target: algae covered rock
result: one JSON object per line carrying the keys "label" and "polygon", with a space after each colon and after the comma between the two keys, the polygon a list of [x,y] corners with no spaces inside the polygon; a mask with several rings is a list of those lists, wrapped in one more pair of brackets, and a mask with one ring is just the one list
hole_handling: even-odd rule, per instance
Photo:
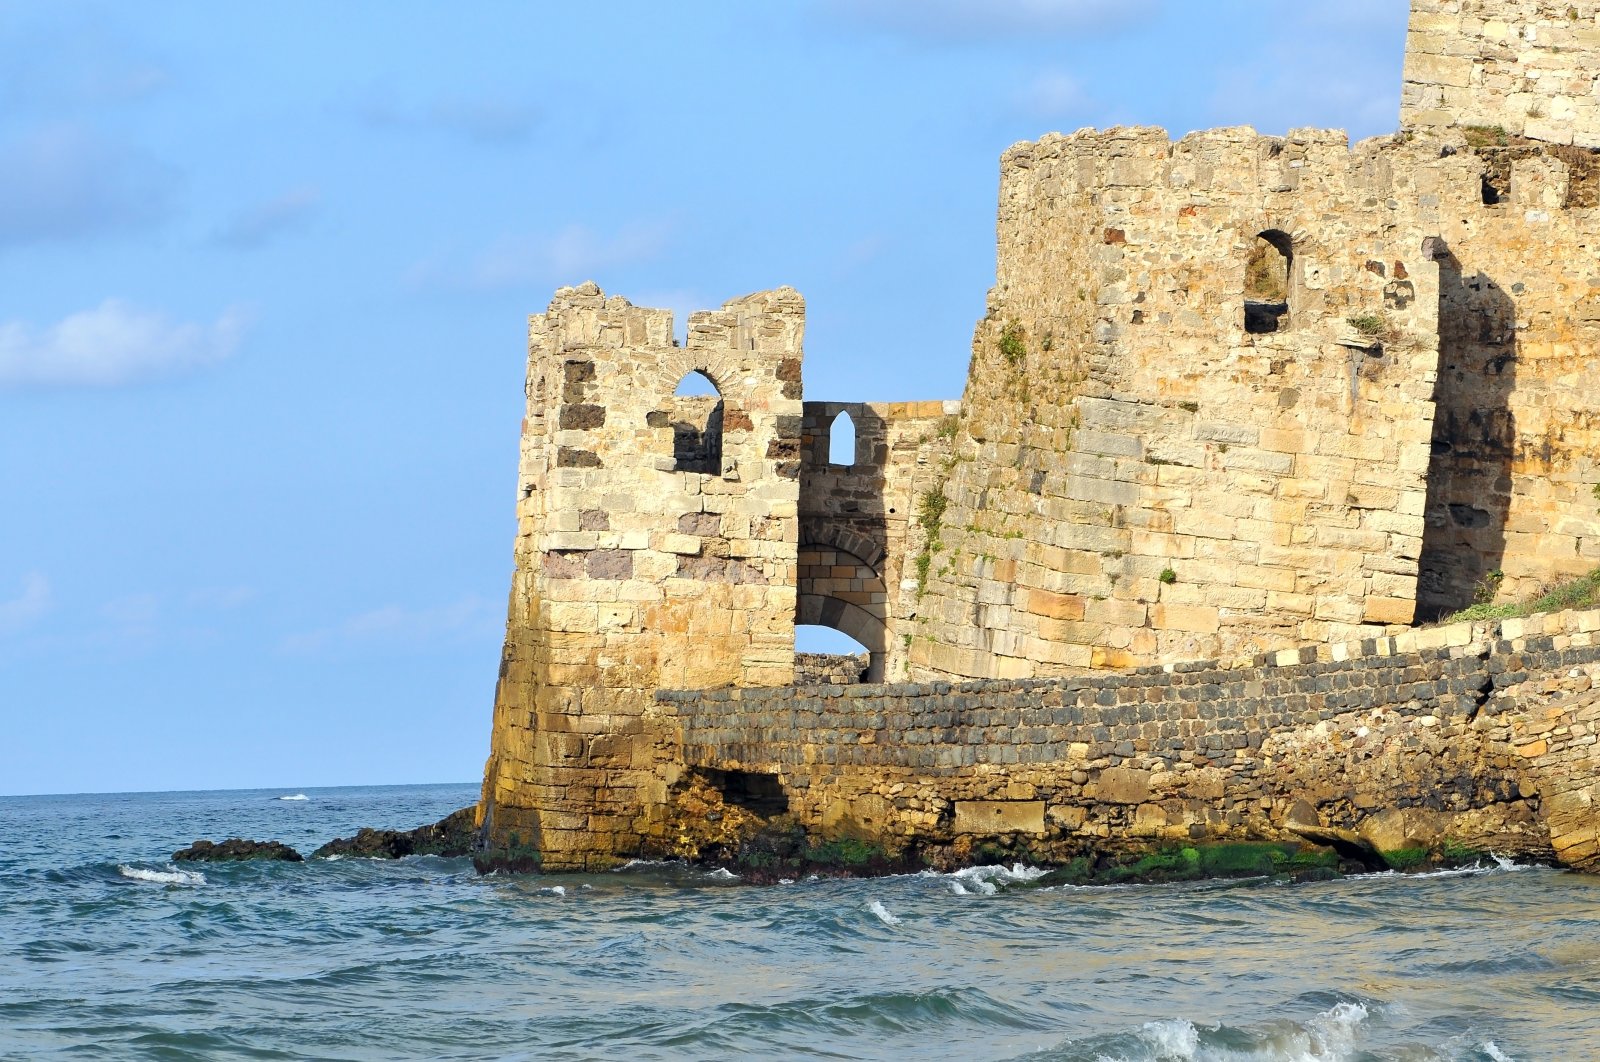
{"label": "algae covered rock", "polygon": [[340,838],[329,842],[313,852],[313,858],[325,858],[330,856],[393,859],[414,855],[432,855],[444,857],[458,857],[472,855],[477,843],[477,830],[475,824],[475,808],[470,806],[452,813],[438,822],[407,831],[361,828],[353,838]]}
{"label": "algae covered rock", "polygon": [[302,862],[303,858],[296,850],[278,841],[263,842],[238,838],[231,838],[218,843],[203,839],[195,841],[191,846],[173,853],[172,858],[175,862],[191,861],[212,862],[248,861],[256,860],[294,862]]}

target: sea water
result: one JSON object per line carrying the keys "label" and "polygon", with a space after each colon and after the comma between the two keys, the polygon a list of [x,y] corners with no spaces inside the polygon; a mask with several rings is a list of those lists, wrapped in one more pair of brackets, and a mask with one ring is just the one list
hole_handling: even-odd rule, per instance
{"label": "sea water", "polygon": [[0,798],[0,1059],[706,1059],[710,1058],[1123,1060],[1600,1059],[1600,878],[1488,862],[1481,870],[1415,876],[1381,875],[1310,884],[1252,881],[1118,888],[1039,888],[1035,869],[1015,865],[870,880],[802,880],[769,888],[744,887],[720,872],[642,863],[611,873],[523,878],[477,877],[466,859],[173,865],[169,853],[199,837],[279,839],[305,851],[363,825],[412,828],[473,801],[473,785]]}

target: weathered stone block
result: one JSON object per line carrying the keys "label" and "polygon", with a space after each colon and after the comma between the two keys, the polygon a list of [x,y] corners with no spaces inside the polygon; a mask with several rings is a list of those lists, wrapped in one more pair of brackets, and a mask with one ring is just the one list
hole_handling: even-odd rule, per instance
{"label": "weathered stone block", "polygon": [[1023,801],[956,801],[953,831],[958,834],[977,835],[991,835],[1016,833],[1041,834],[1045,832],[1044,820],[1045,803],[1039,800]]}
{"label": "weathered stone block", "polygon": [[1118,804],[1142,804],[1150,799],[1151,791],[1150,784],[1151,772],[1134,768],[1110,767],[1101,771],[1097,781],[1090,783],[1089,789],[1094,798],[1103,802]]}

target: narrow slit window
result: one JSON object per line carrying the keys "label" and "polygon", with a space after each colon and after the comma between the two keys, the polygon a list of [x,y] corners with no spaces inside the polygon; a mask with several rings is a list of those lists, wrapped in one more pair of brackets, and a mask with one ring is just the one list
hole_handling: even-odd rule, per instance
{"label": "narrow slit window", "polygon": [[1260,234],[1255,241],[1246,265],[1244,311],[1245,331],[1252,334],[1268,334],[1286,330],[1290,321],[1293,262],[1292,242],[1287,234],[1274,230]]}
{"label": "narrow slit window", "polygon": [[829,430],[829,448],[828,463],[832,465],[853,466],[856,462],[857,448],[856,427],[853,419],[848,411],[841,411],[834,419]]}

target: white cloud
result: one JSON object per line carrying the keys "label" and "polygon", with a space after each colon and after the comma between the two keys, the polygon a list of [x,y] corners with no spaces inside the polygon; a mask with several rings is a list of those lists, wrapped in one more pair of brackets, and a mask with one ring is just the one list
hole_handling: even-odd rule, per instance
{"label": "white cloud", "polygon": [[142,43],[143,34],[135,32],[112,10],[93,11],[81,5],[0,2],[0,54],[6,57],[0,68],[0,104],[9,115],[21,112],[58,113],[64,108],[128,104],[139,101],[167,87],[172,80],[166,68]]}
{"label": "white cloud", "polygon": [[163,635],[172,633],[165,629],[164,604],[161,598],[154,594],[137,594],[114,599],[103,604],[98,611],[103,624],[95,631],[96,637],[120,651],[148,650],[162,640]]}
{"label": "white cloud", "polygon": [[238,608],[254,600],[257,595],[255,589],[247,586],[230,586],[226,587],[206,587],[191,591],[183,600],[187,607],[197,610],[230,610]]}
{"label": "white cloud", "polygon": [[242,211],[217,230],[215,240],[219,245],[240,249],[256,247],[278,235],[304,225],[320,204],[321,196],[317,188],[307,185],[292,189],[278,196]]}
{"label": "white cloud", "polygon": [[80,311],[41,331],[21,321],[0,321],[0,388],[30,386],[111,387],[198,368],[224,360],[234,352],[245,324],[243,313],[235,308],[211,324],[172,322],[163,314],[112,298],[93,309]]}
{"label": "white cloud", "polygon": [[410,648],[426,647],[440,642],[492,635],[501,619],[492,605],[480,597],[469,596],[452,603],[432,608],[414,609],[398,606],[387,606],[351,616],[338,625],[284,638],[280,647],[283,651],[296,654],[313,653],[325,650],[366,646]]}
{"label": "white cloud", "polygon": [[1089,106],[1091,101],[1081,81],[1069,73],[1058,70],[1048,70],[1039,74],[1018,94],[1018,103],[1025,110],[1039,117],[1054,118],[1073,115],[1081,112]]}
{"label": "white cloud", "polygon": [[640,223],[603,235],[583,225],[571,224],[551,235],[506,235],[459,265],[426,261],[410,270],[409,281],[418,286],[491,290],[561,284],[576,284],[610,270],[652,259],[666,248],[671,227],[662,223]]}
{"label": "white cloud", "polygon": [[16,597],[0,601],[0,635],[14,634],[20,632],[49,611],[53,603],[53,595],[49,580],[42,573],[32,572],[23,576],[21,594]]}
{"label": "white cloud", "polygon": [[504,144],[526,140],[542,120],[542,112],[536,106],[506,96],[444,99],[422,104],[408,104],[389,97],[370,100],[357,108],[362,121],[376,128],[435,130],[485,144]]}
{"label": "white cloud", "polygon": [[1010,37],[1079,34],[1123,25],[1150,15],[1164,0],[818,0],[822,10],[836,17],[905,35],[953,42]]}
{"label": "white cloud", "polygon": [[0,146],[0,236],[0,246],[85,237],[152,223],[166,214],[173,177],[166,169],[133,152],[113,146],[77,126],[62,124],[39,127]]}
{"label": "white cloud", "polygon": [[1254,62],[1220,71],[1209,106],[1216,125],[1249,124],[1265,132],[1280,133],[1296,127],[1348,128],[1357,139],[1395,130],[1399,108],[1400,77],[1407,18],[1406,5],[1368,0],[1356,0],[1348,5],[1315,5],[1287,10],[1270,24],[1270,32],[1254,52]]}

